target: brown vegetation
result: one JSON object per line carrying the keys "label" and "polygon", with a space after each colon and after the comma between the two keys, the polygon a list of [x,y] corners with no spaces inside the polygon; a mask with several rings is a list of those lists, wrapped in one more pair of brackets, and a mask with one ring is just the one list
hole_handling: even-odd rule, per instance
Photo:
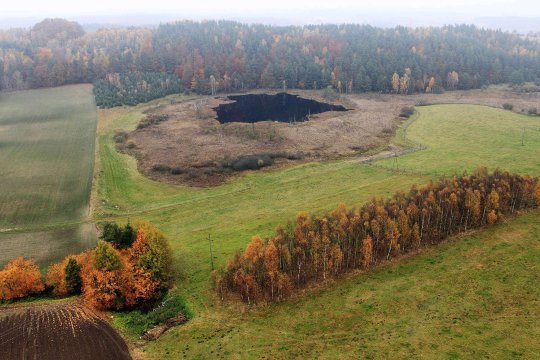
{"label": "brown vegetation", "polygon": [[359,268],[365,269],[375,266],[381,262],[421,248],[439,243],[451,235],[492,224],[522,209],[529,209],[540,205],[540,184],[536,178],[497,171],[490,175],[481,167],[474,175],[442,179],[436,184],[432,183],[420,188],[413,186],[408,194],[398,193],[388,200],[374,199],[360,209],[347,209],[343,204],[330,214],[322,216],[315,216],[302,212],[297,215],[295,223],[285,227],[278,227],[274,236],[263,241],[258,235],[254,237],[243,253],[239,251],[216,278],[216,288],[222,298],[229,293],[237,293],[247,304],[261,299],[276,301],[288,296],[291,292],[308,284],[322,281]]}
{"label": "brown vegetation", "polygon": [[[406,116],[411,116],[413,105],[426,105],[440,103],[464,103],[485,105],[502,108],[504,103],[512,102],[516,111],[533,107],[540,101],[539,94],[518,94],[510,89],[493,87],[485,90],[455,91],[438,94],[409,95],[353,94],[342,95],[337,103],[353,110],[345,112],[328,112],[311,116],[309,121],[294,124],[269,121],[258,122],[253,124],[235,123],[220,124],[215,118],[216,114],[212,108],[225,101],[221,98],[209,98],[182,103],[175,103],[152,109],[141,122],[142,126],[130,133],[118,132],[115,138],[120,149],[137,157],[139,170],[152,179],[173,183],[185,183],[196,186],[218,185],[237,172],[230,164],[249,156],[255,156],[264,166],[250,166],[242,169],[258,169],[271,165],[279,166],[294,161],[324,160],[357,154],[388,143],[396,127]],[[304,97],[326,102],[319,92],[307,91],[292,91]],[[272,161],[266,162],[261,156],[268,156]]]}
{"label": "brown vegetation", "polygon": [[24,260],[21,256],[8,263],[0,272],[0,300],[6,300],[22,298],[43,291],[44,287],[39,269],[33,260]]}

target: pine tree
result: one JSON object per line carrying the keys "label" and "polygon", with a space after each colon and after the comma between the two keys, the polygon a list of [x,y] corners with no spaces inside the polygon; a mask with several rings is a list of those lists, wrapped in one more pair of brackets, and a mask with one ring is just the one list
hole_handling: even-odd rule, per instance
{"label": "pine tree", "polygon": [[77,262],[75,258],[71,257],[66,265],[64,270],[65,276],[65,285],[66,289],[69,294],[80,294],[82,286],[81,271],[81,266]]}

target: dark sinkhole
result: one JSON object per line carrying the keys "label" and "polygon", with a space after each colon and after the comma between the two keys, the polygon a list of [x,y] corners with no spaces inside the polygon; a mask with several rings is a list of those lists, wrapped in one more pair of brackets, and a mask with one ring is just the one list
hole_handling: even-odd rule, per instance
{"label": "dark sinkhole", "polygon": [[316,114],[329,111],[347,111],[346,107],[316,101],[311,99],[305,99],[298,96],[286,93],[279,93],[274,95],[266,94],[253,94],[228,96],[228,100],[232,100],[235,102],[220,105],[214,109],[217,113],[217,120],[221,123],[238,122],[251,123],[270,120],[282,122],[302,122],[306,120],[308,115]]}

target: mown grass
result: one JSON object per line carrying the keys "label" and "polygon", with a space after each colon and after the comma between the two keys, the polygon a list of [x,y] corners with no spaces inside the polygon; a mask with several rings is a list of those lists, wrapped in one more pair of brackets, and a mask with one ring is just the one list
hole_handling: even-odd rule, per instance
{"label": "mown grass", "polygon": [[[348,280],[340,280],[325,290],[310,292],[305,296],[242,313],[237,307],[219,304],[211,287],[208,233],[213,237],[215,264],[220,267],[238,249],[244,248],[253,234],[270,235],[277,225],[293,219],[297,211],[325,212],[343,202],[350,206],[359,206],[373,196],[386,196],[398,190],[406,190],[414,183],[426,183],[431,176],[398,173],[372,166],[362,165],[353,159],[299,165],[281,169],[248,173],[218,187],[201,189],[161,184],[142,177],[136,170],[136,160],[115,151],[112,136],[114,128],[132,129],[142,116],[145,105],[132,108],[101,110],[98,129],[100,158],[95,217],[122,220],[139,217],[152,221],[168,235],[179,262],[180,277],[175,292],[186,298],[196,315],[188,324],[171,331],[158,341],[146,344],[142,349],[151,358],[376,358],[431,358],[490,357],[501,358],[538,355],[539,346],[525,346],[539,335],[538,310],[538,290],[531,285],[538,280],[540,215],[536,212],[437,248],[428,250],[423,254]],[[445,121],[433,121],[426,111],[434,110],[433,117],[453,110],[444,106],[424,107],[407,132],[416,136],[411,141],[427,144],[429,149],[407,155],[411,168],[420,172],[460,173],[465,169],[473,169],[481,164],[534,174],[538,173],[538,163],[522,154],[523,149],[500,144],[521,124],[514,117],[527,123],[535,119],[485,107],[455,105],[458,119],[471,119],[454,132],[450,129],[440,133],[436,125],[445,126]],[[117,323],[127,336],[136,337],[134,332],[121,317]],[[497,142],[486,133],[485,118],[491,120]],[[501,149],[510,152],[511,156],[491,158],[491,153]],[[451,151],[435,146],[438,137]],[[457,148],[462,161],[456,164],[453,160],[456,155]],[[521,328],[520,332],[503,337],[514,328]],[[419,134],[425,123],[432,130]],[[463,132],[469,134],[471,141],[462,141]],[[534,151],[536,140],[531,140],[529,151]],[[485,117],[477,123],[473,121],[476,116]]]}
{"label": "mown grass", "polygon": [[540,153],[540,117],[529,116],[484,106],[455,104],[418,107],[406,131],[398,130],[397,142],[407,145],[413,143],[425,145],[427,149],[404,155],[398,158],[396,163],[394,158],[377,161],[377,165],[433,175],[433,176],[459,174],[466,170],[471,172],[481,164],[491,169],[499,167],[512,171],[533,175],[540,174],[540,162],[537,158]]}

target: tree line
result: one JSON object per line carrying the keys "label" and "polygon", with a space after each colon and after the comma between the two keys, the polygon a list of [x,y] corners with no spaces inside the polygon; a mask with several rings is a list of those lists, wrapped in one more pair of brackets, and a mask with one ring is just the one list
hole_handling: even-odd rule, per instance
{"label": "tree line", "polygon": [[247,304],[261,300],[274,301],[283,299],[296,290],[309,284],[323,281],[357,269],[368,269],[397,256],[415,251],[423,247],[434,245],[455,234],[493,224],[518,211],[540,206],[540,184],[536,178],[499,171],[488,174],[485,168],[481,168],[473,174],[443,178],[437,183],[431,182],[424,187],[413,186],[408,193],[399,192],[387,200],[373,199],[359,209],[347,209],[343,204],[329,214],[318,216],[302,212],[297,215],[295,222],[283,227],[278,225],[275,235],[266,239],[255,236],[243,252],[238,251],[225,267],[215,275],[216,290],[222,298],[230,294],[238,294]]}
{"label": "tree line", "polygon": [[120,227],[115,224],[105,224],[102,238],[94,249],[75,255],[70,255],[60,262],[49,266],[44,279],[37,265],[32,259],[17,258],[8,263],[0,272],[0,300],[7,301],[32,296],[50,295],[60,297],[81,294],[88,303],[99,309],[112,309],[116,310],[140,308],[147,309],[165,296],[173,281],[172,252],[166,239],[160,231],[148,222],[139,222],[133,228],[129,223],[125,226]]}
{"label": "tree line", "polygon": [[107,74],[104,79],[97,80],[94,84],[93,91],[97,106],[107,108],[124,105],[135,105],[139,103],[146,102],[172,94],[184,92],[184,88],[179,79],[173,74],[150,72],[145,73],[133,72],[132,73],[122,74],[115,73]]}
{"label": "tree line", "polygon": [[[0,89],[11,90],[42,87],[84,82],[89,83],[107,79],[108,74],[123,77],[132,72],[154,74],[158,73],[174,75],[185,88],[201,94],[259,88],[277,88],[322,89],[330,86],[341,92],[393,92],[400,93],[441,91],[445,89],[467,89],[505,82],[535,81],[540,78],[540,43],[533,38],[465,25],[417,28],[402,27],[386,28],[350,24],[340,25],[281,26],[251,25],[228,21],[208,21],[200,22],[184,21],[162,24],[154,29],[142,28],[106,29],[85,33],[78,24],[60,19],[47,19],[29,29],[13,29],[0,31]],[[130,92],[131,82],[109,80],[109,84],[115,83],[120,92]],[[136,86],[138,91],[147,91]]]}

